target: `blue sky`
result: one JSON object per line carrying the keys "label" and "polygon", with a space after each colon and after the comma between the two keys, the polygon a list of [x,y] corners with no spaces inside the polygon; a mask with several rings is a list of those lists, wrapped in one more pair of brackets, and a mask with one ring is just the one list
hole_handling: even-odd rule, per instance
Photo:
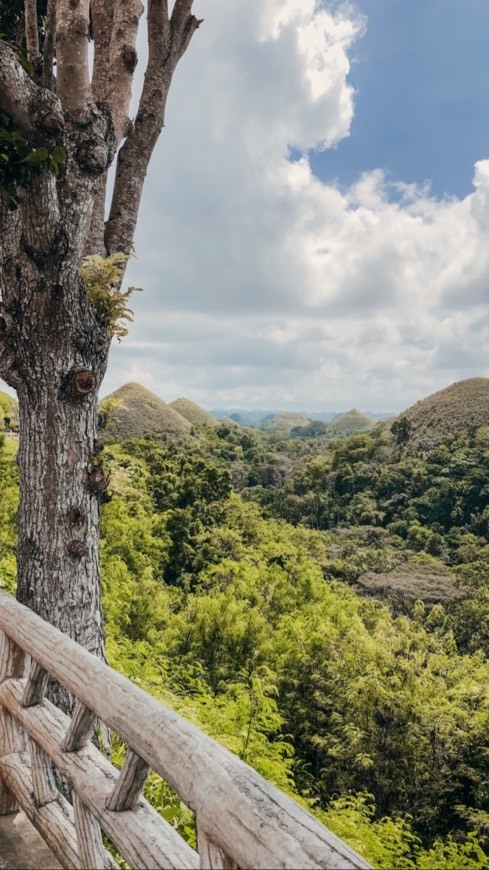
{"label": "blue sky", "polygon": [[356,4],[368,18],[366,33],[354,48],[349,79],[356,90],[356,107],[349,137],[341,141],[336,148],[310,157],[314,170],[324,181],[350,185],[361,172],[383,167],[395,179],[420,183],[428,181],[434,194],[464,196],[471,191],[474,162],[489,150],[489,3],[484,0],[364,0]]}
{"label": "blue sky", "polygon": [[168,401],[183,395],[205,406],[326,410],[364,409],[396,411],[464,377],[489,376],[489,0],[359,0],[358,4],[309,0],[195,0],[195,13],[204,20],[176,72],[169,99],[165,127],[149,168],[136,237],[137,260],[130,265],[128,282],[144,289],[130,300],[136,316],[127,339],[113,347],[103,395],[130,381],[138,381]]}

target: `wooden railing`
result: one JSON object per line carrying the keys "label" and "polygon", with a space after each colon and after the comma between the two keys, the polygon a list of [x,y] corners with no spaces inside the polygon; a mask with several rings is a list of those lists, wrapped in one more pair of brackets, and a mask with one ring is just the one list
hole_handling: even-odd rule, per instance
{"label": "wooden railing", "polygon": [[[156,700],[0,590],[0,815],[22,808],[64,868],[111,868],[117,866],[102,842],[102,829],[129,865],[137,868],[368,868],[368,864],[310,814],[261,777],[255,771],[179,715]],[[158,773],[196,815],[198,853],[140,795],[150,769]],[[127,742],[127,755],[120,773],[95,747],[90,738],[97,718]],[[49,674],[74,695],[76,702],[71,719],[44,697]],[[56,789],[51,761],[72,789],[72,804]]]}

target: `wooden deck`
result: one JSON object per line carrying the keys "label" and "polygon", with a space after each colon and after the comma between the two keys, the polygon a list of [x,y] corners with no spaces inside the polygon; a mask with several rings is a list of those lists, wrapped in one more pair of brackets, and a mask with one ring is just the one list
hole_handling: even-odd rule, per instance
{"label": "wooden deck", "polygon": [[46,845],[44,841],[23,813],[20,812],[0,817],[0,870],[58,870],[61,866]]}

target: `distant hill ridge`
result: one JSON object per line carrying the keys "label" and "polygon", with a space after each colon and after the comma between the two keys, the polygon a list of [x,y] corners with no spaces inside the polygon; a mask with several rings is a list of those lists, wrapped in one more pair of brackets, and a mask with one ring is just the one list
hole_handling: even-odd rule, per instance
{"label": "distant hill ridge", "polygon": [[477,377],[456,382],[444,389],[434,393],[419,401],[398,416],[397,421],[407,421],[406,438],[407,442],[417,444],[430,450],[443,440],[446,435],[457,432],[465,432],[483,426],[489,426],[489,378]]}
{"label": "distant hill ridge", "polygon": [[[231,419],[240,425],[253,428],[264,428],[267,423],[275,417],[283,413],[294,413],[305,419],[308,423],[311,421],[320,421],[328,423],[337,419],[343,416],[346,412],[332,411],[314,411],[302,410],[290,412],[274,409],[249,409],[237,408],[219,409],[211,409],[210,413],[219,421],[224,418]],[[397,416],[393,411],[378,412],[370,411],[365,411],[366,416],[377,422],[387,418],[393,419]],[[305,425],[302,420],[301,425]]]}
{"label": "distant hill ridge", "polygon": [[[306,432],[313,418],[297,412],[250,412],[250,417],[230,411],[231,418],[218,411],[215,417],[208,411],[185,397],[181,397],[168,404],[138,383],[128,383],[102,401],[102,405],[112,399],[120,404],[111,412],[112,422],[104,436],[105,440],[124,440],[150,435],[158,439],[188,435],[194,423],[217,426],[220,418],[224,424],[257,425],[266,431],[286,436],[309,437],[322,434],[318,431]],[[386,420],[388,427],[393,419],[397,424],[402,421],[407,442],[430,449],[442,441],[448,434],[489,425],[489,378],[478,377],[457,382],[419,401],[397,417]],[[380,415],[371,415],[354,408],[347,412],[336,415],[327,424],[323,423],[325,437],[340,437],[369,431],[377,424]],[[0,392],[0,415],[16,417],[17,403],[8,394]],[[304,436],[298,434],[304,429]]]}

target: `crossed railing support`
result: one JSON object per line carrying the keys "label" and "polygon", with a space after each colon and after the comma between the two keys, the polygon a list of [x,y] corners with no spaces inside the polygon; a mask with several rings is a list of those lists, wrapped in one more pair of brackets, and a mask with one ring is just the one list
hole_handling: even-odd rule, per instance
{"label": "crossed railing support", "polygon": [[[368,868],[369,864],[307,812],[248,766],[194,726],[79,646],[4,592],[0,590],[0,816],[22,808],[64,868],[112,868],[118,866],[103,844],[103,830],[129,865],[135,868],[213,868],[342,868]],[[191,848],[169,824],[143,798],[141,792],[150,769],[156,771],[196,815],[198,852]],[[128,748],[122,771],[117,771],[89,739],[97,718],[126,741]],[[76,697],[71,719],[44,697],[49,674]],[[72,788],[72,804],[58,791],[52,773],[52,763]]]}

